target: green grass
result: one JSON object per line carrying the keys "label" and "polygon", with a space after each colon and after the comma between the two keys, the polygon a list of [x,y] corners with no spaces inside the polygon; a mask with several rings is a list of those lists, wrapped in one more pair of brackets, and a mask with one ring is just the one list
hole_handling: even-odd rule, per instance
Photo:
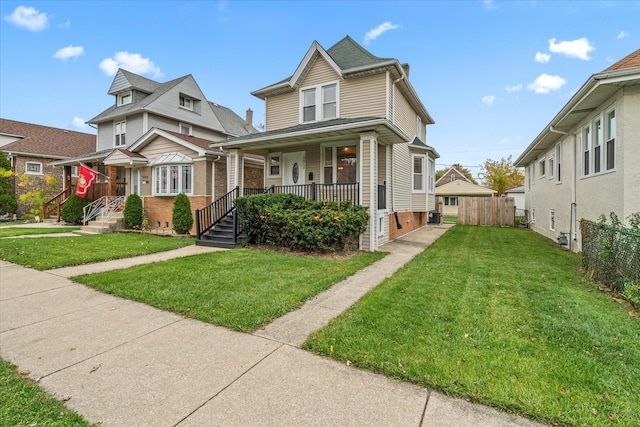
{"label": "green grass", "polygon": [[21,377],[17,372],[15,366],[10,363],[0,359],[0,425],[5,426],[84,426],[90,425],[76,413],[69,410],[59,401],[49,396],[39,387],[29,379]]}
{"label": "green grass", "polygon": [[122,270],[74,277],[74,281],[81,282],[104,292],[137,301],[203,321],[241,331],[254,330],[299,307],[308,299],[383,257],[384,253],[363,253],[342,259],[317,258],[289,255],[276,252],[239,249],[180,258],[164,262],[137,266]]}
{"label": "green grass", "polygon": [[421,254],[367,295],[341,316],[310,337],[304,348],[368,369],[444,392],[555,424],[589,426],[621,425],[640,426],[640,320],[629,315],[629,309],[598,290],[580,275],[581,261],[579,256],[560,249],[551,241],[528,230],[457,225]]}
{"label": "green grass", "polygon": [[48,234],[71,232],[75,230],[79,230],[81,227],[0,227],[0,238],[7,237],[11,237],[27,235]]}
{"label": "green grass", "polygon": [[457,223],[458,221],[458,217],[456,216],[443,216],[442,221],[442,222],[451,223]]}
{"label": "green grass", "polygon": [[15,221],[0,221],[0,228],[5,227],[7,227],[15,225],[23,224],[26,222],[18,220],[17,220]]}
{"label": "green grass", "polygon": [[164,237],[145,234],[112,233],[97,235],[70,237],[22,238],[12,238],[0,239],[0,259],[40,270],[104,261],[148,254],[170,250],[194,244],[194,239]]}

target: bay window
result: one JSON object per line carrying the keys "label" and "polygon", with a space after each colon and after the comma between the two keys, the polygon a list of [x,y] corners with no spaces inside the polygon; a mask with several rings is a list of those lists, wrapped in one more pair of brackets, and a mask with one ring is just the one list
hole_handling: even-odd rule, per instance
{"label": "bay window", "polygon": [[412,183],[412,192],[425,192],[425,156],[417,155],[412,155],[412,174],[413,178]]}

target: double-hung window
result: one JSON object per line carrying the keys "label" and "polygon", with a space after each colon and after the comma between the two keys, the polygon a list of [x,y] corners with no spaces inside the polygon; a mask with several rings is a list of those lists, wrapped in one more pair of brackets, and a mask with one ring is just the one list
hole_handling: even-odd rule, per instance
{"label": "double-hung window", "polygon": [[435,193],[435,162],[433,159],[429,159],[428,162],[429,167],[428,174],[428,192],[431,194]]}
{"label": "double-hung window", "polygon": [[561,144],[557,144],[555,148],[556,170],[556,180],[557,182],[561,182]]}
{"label": "double-hung window", "polygon": [[280,175],[281,153],[270,153],[267,158],[268,176],[271,177],[279,177]]}
{"label": "double-hung window", "polygon": [[591,137],[591,130],[590,126],[586,126],[583,131],[583,175],[590,175],[590,164],[591,142],[592,144]]}
{"label": "double-hung window", "polygon": [[546,174],[546,160],[547,159],[543,158],[539,161],[539,177],[541,178],[545,176]]}
{"label": "double-hung window", "polygon": [[115,123],[115,146],[117,147],[126,145],[126,141],[125,137],[126,133],[126,121],[123,121]]}
{"label": "double-hung window", "polygon": [[179,123],[179,132],[184,135],[192,135],[192,126],[188,124],[184,123]]}
{"label": "double-hung window", "polygon": [[182,95],[180,95],[179,99],[179,103],[180,107],[190,110],[193,110],[193,100],[189,97]]}
{"label": "double-hung window", "polygon": [[550,157],[548,160],[548,169],[549,179],[553,179],[554,178],[555,166],[555,159],[554,157]]}
{"label": "double-hung window", "polygon": [[601,164],[602,152],[601,148],[602,132],[601,120],[599,119],[594,122],[593,148],[593,173],[599,173],[601,170]]}
{"label": "double-hung window", "polygon": [[302,89],[300,93],[300,101],[301,105],[300,114],[300,120],[302,123],[332,119],[338,117],[338,83],[331,83],[333,84],[322,85],[314,87]]}
{"label": "double-hung window", "polygon": [[412,192],[416,193],[420,193],[425,192],[425,156],[419,155],[412,155],[412,174],[413,178],[412,183]]}
{"label": "double-hung window", "polygon": [[323,183],[328,184],[339,183],[337,184],[350,183],[354,183],[358,182],[357,169],[357,151],[355,145],[333,145],[323,147]]}
{"label": "double-hung window", "polygon": [[606,118],[606,140],[605,144],[606,156],[606,170],[611,170],[615,168],[615,145],[616,125],[615,110],[611,110],[613,111],[608,112]]}

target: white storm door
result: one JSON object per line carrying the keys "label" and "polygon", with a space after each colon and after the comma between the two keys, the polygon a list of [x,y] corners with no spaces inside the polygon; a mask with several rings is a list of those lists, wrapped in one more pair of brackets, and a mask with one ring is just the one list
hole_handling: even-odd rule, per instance
{"label": "white storm door", "polygon": [[283,185],[301,185],[305,184],[305,152],[283,153]]}

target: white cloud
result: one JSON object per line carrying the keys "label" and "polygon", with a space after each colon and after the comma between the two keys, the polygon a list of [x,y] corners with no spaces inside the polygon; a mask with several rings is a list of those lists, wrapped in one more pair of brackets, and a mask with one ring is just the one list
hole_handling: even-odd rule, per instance
{"label": "white cloud", "polygon": [[124,51],[122,52],[117,52],[113,58],[107,58],[100,62],[99,66],[108,76],[114,76],[119,68],[123,68],[129,71],[139,74],[152,74],[156,77],[161,77],[162,75],[160,68],[156,67],[154,63],[148,58],[144,58],[139,54],[135,54]]}
{"label": "white cloud", "polygon": [[85,123],[85,120],[76,116],[75,116],[72,121],[72,125],[77,128],[85,128],[89,126]]}
{"label": "white cloud", "polygon": [[483,2],[485,10],[493,10],[497,7],[494,1],[495,0],[484,0]]}
{"label": "white cloud", "polygon": [[490,95],[482,97],[482,103],[486,105],[491,105],[495,102],[496,98],[494,95]]}
{"label": "white cloud", "polygon": [[555,38],[549,39],[549,50],[554,53],[558,53],[570,57],[574,57],[583,60],[590,60],[589,53],[595,49],[590,43],[586,37],[584,37],[579,39],[571,41],[562,41],[557,44]]}
{"label": "white cloud", "polygon": [[546,63],[550,61],[551,57],[551,55],[545,53],[537,52],[535,55],[535,61],[541,63]]}
{"label": "white cloud", "polygon": [[623,30],[616,36],[617,39],[621,39],[626,38],[630,36],[630,34]]}
{"label": "white cloud", "polygon": [[57,59],[65,60],[69,58],[76,58],[84,54],[84,46],[74,46],[70,45],[70,46],[59,49],[53,56],[56,60]]}
{"label": "white cloud", "polygon": [[522,84],[518,84],[518,85],[508,86],[504,89],[509,93],[517,92],[521,91],[522,87]]}
{"label": "white cloud", "polygon": [[561,77],[556,75],[554,76],[546,74],[542,74],[536,78],[533,83],[530,84],[526,87],[536,93],[543,94],[547,94],[552,91],[560,89],[567,81]]}
{"label": "white cloud", "polygon": [[5,16],[5,20],[12,23],[17,26],[32,31],[40,31],[44,29],[48,26],[48,17],[46,13],[39,11],[32,7],[18,6],[13,12],[12,14]]}
{"label": "white cloud", "polygon": [[388,21],[371,30],[366,34],[364,39],[363,44],[368,44],[387,31],[392,30],[399,28],[399,25],[393,24]]}

